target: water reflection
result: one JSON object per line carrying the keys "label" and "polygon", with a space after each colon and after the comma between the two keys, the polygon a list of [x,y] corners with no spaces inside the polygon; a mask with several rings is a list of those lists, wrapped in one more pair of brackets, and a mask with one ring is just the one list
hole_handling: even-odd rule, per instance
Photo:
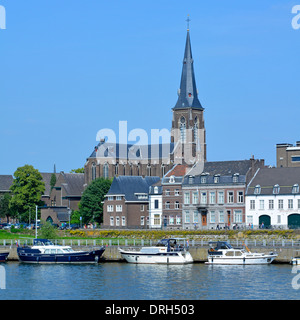
{"label": "water reflection", "polygon": [[294,290],[291,285],[292,278],[296,275],[291,273],[291,266],[287,265],[281,266],[277,265],[235,266],[225,266],[197,264],[183,265],[139,265],[124,263],[104,263],[88,265],[66,265],[62,264],[52,265],[42,265],[15,263],[5,263],[6,275],[6,290],[0,290],[0,299],[42,299],[91,300],[95,299],[116,300],[172,300],[243,299],[300,299],[299,290]]}

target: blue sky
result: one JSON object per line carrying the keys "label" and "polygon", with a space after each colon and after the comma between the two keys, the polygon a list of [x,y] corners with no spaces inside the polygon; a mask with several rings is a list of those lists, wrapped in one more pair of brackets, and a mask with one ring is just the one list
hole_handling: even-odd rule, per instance
{"label": "blue sky", "polygon": [[190,15],[190,31],[196,81],[199,92],[199,99],[205,110],[205,121],[207,141],[207,159],[212,161],[249,159],[253,155],[257,158],[264,158],[267,165],[276,165],[276,143],[294,143],[300,139],[299,130],[300,109],[299,84],[300,29],[293,29],[291,23],[294,16],[291,11],[300,1],[253,0],[249,1],[218,0],[214,1],[144,0],[88,0],[0,0],[0,4],[6,8],[6,30],[0,30],[0,100],[1,116],[0,135],[1,139],[0,174],[13,174],[18,167],[29,163],[42,172],[52,172],[55,163],[57,171],[68,172],[72,169],[82,167],[96,144],[96,135],[99,129],[108,128],[118,131],[119,120],[128,120],[128,131],[139,127],[150,133],[151,129],[171,129],[172,109],[177,100],[177,90],[179,86],[186,34],[186,17]]}

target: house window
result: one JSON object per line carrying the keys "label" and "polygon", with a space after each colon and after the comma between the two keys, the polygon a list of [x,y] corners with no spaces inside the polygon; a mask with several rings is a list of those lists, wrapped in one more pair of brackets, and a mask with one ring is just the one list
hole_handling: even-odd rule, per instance
{"label": "house window", "polygon": [[233,183],[237,183],[238,181],[239,176],[240,175],[236,174],[233,176]]}
{"label": "house window", "polygon": [[114,226],[114,217],[110,217],[110,226]]}
{"label": "house window", "polygon": [[202,184],[205,184],[207,180],[206,176],[201,176],[201,180],[200,178]]}
{"label": "house window", "polygon": [[244,201],[244,192],[243,191],[239,191],[238,194],[238,203],[243,203]]}
{"label": "house window", "polygon": [[116,196],[116,200],[118,201],[122,200],[122,196]]}
{"label": "house window", "polygon": [[191,212],[187,211],[185,213],[185,223],[190,223],[190,213]]}
{"label": "house window", "polygon": [[141,226],[144,226],[145,220],[144,218],[146,217],[142,216],[141,216],[140,220]]}
{"label": "house window", "polygon": [[108,196],[108,201],[113,201],[114,199],[114,197],[112,196]]}
{"label": "house window", "polygon": [[144,210],[144,205],[140,205],[140,211],[143,212]]}
{"label": "house window", "polygon": [[234,201],[234,195],[233,191],[229,191],[228,194],[228,203],[233,203]]}
{"label": "house window", "polygon": [[112,205],[107,205],[107,212],[113,212],[114,208],[114,206]]}
{"label": "house window", "polygon": [[255,200],[250,200],[250,210],[255,210]]}
{"label": "house window", "polygon": [[299,186],[300,185],[297,184],[293,185],[292,189],[292,193],[294,194],[299,193]]}
{"label": "house window", "polygon": [[175,217],[171,216],[169,218],[169,224],[172,225],[174,224],[174,218]]}
{"label": "house window", "polygon": [[215,211],[211,211],[210,214],[210,221],[211,223],[215,223],[216,222],[215,215]]}
{"label": "house window", "polygon": [[224,211],[219,211],[219,221],[220,223],[224,223],[225,222],[224,219]]}
{"label": "house window", "polygon": [[181,216],[176,216],[176,225],[181,225]]}
{"label": "house window", "polygon": [[165,208],[168,209],[170,209],[170,202],[166,202],[165,204]]}
{"label": "house window", "polygon": [[161,223],[160,219],[160,215],[159,214],[155,214],[154,217],[154,225],[160,225]]}
{"label": "house window", "polygon": [[219,183],[220,179],[220,177],[218,176],[214,176],[214,183]]}
{"label": "house window", "polygon": [[179,189],[175,189],[174,194],[175,196],[179,196]]}
{"label": "house window", "polygon": [[216,200],[215,202],[216,199],[215,194],[215,192],[210,192],[210,204],[215,204]]}
{"label": "house window", "polygon": [[190,193],[185,193],[184,196],[184,204],[190,204]]}
{"label": "house window", "polygon": [[116,205],[116,212],[122,212],[122,205]]}
{"label": "house window", "polygon": [[280,188],[280,187],[277,183],[273,188],[273,194],[279,194]]}
{"label": "house window", "polygon": [[300,156],[292,156],[291,159],[292,162],[300,162]]}
{"label": "house window", "polygon": [[277,215],[277,224],[281,224],[281,215]]}
{"label": "house window", "polygon": [[199,221],[199,215],[198,211],[194,211],[193,217],[193,221],[194,223],[198,223]]}
{"label": "house window", "polygon": [[158,187],[156,185],[154,188],[154,194],[158,194]]}
{"label": "house window", "polygon": [[166,189],[165,191],[165,195],[168,196],[170,196],[170,189]]}
{"label": "house window", "polygon": [[180,207],[180,205],[178,201],[176,201],[175,204],[175,209],[179,209]]}
{"label": "house window", "polygon": [[223,191],[219,191],[218,194],[218,203],[220,204],[224,204],[224,192]]}
{"label": "house window", "polygon": [[158,209],[159,207],[159,200],[155,200],[154,203],[154,209]]}
{"label": "house window", "polygon": [[259,200],[259,209],[262,210],[264,209],[264,200]]}
{"label": "house window", "polygon": [[274,200],[269,200],[269,208],[270,210],[274,209]]}
{"label": "house window", "polygon": [[261,189],[260,185],[256,185],[254,190],[254,194],[256,194],[256,195],[261,193]]}
{"label": "house window", "polygon": [[206,204],[207,202],[207,193],[205,192],[201,192],[201,204]]}
{"label": "house window", "polygon": [[198,192],[193,192],[193,204],[197,204],[198,202]]}
{"label": "house window", "polygon": [[234,213],[234,222],[237,223],[242,223],[242,210],[235,210]]}
{"label": "house window", "polygon": [[288,209],[293,209],[293,199],[288,199]]}
{"label": "house window", "polygon": [[126,226],[126,220],[125,216],[122,216],[122,226]]}
{"label": "house window", "polygon": [[279,199],[278,202],[278,209],[283,209],[283,199]]}
{"label": "house window", "polygon": [[119,216],[116,216],[116,226],[120,226],[120,220]]}

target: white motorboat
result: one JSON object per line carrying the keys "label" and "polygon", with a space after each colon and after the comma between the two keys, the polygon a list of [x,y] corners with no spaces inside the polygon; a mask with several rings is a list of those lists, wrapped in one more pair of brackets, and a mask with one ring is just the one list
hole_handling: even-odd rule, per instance
{"label": "white motorboat", "polygon": [[139,250],[135,249],[126,249],[118,248],[121,255],[126,261],[130,263],[141,264],[184,264],[193,263],[193,259],[189,251],[189,244],[188,240],[181,238],[172,238],[168,239],[163,239],[158,242],[156,246],[148,247],[143,247]]}
{"label": "white motorboat", "polygon": [[295,254],[296,254],[293,258],[292,256],[290,263],[293,265],[300,265],[300,254],[299,250],[295,250]]}
{"label": "white motorboat", "polygon": [[224,241],[219,241],[217,242],[211,242],[210,245],[212,246],[208,251],[208,260],[205,264],[218,264],[239,265],[262,264],[268,264],[272,263],[275,258],[278,257],[276,253],[271,252],[267,254],[263,253],[252,253],[245,244],[245,249],[238,248],[234,248],[228,243]]}

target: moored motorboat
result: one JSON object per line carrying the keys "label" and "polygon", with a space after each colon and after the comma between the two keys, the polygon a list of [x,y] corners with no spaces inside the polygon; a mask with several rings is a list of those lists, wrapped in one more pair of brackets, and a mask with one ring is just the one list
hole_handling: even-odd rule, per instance
{"label": "moored motorboat", "polygon": [[272,263],[277,256],[277,254],[272,252],[266,254],[264,253],[252,253],[245,245],[245,249],[237,248],[233,248],[230,244],[225,241],[220,241],[216,242],[210,242],[211,247],[208,251],[208,255],[206,264],[222,264],[239,265],[262,264],[268,264]]}
{"label": "moored motorboat", "polygon": [[184,264],[193,263],[193,259],[189,251],[189,244],[188,240],[181,238],[172,238],[168,239],[163,239],[158,242],[156,246],[147,247],[143,247],[139,250],[133,249],[126,249],[118,248],[121,255],[126,261],[130,263],[141,264]]}
{"label": "moored motorboat", "polygon": [[103,246],[98,249],[93,250],[89,251],[77,251],[73,250],[70,246],[65,246],[55,245],[50,241],[46,239],[34,239],[33,246],[19,246],[17,249],[18,256],[20,261],[28,263],[92,263],[99,262],[100,258],[105,251],[105,247]]}
{"label": "moored motorboat", "polygon": [[9,252],[0,252],[0,262],[6,262],[9,254]]}

